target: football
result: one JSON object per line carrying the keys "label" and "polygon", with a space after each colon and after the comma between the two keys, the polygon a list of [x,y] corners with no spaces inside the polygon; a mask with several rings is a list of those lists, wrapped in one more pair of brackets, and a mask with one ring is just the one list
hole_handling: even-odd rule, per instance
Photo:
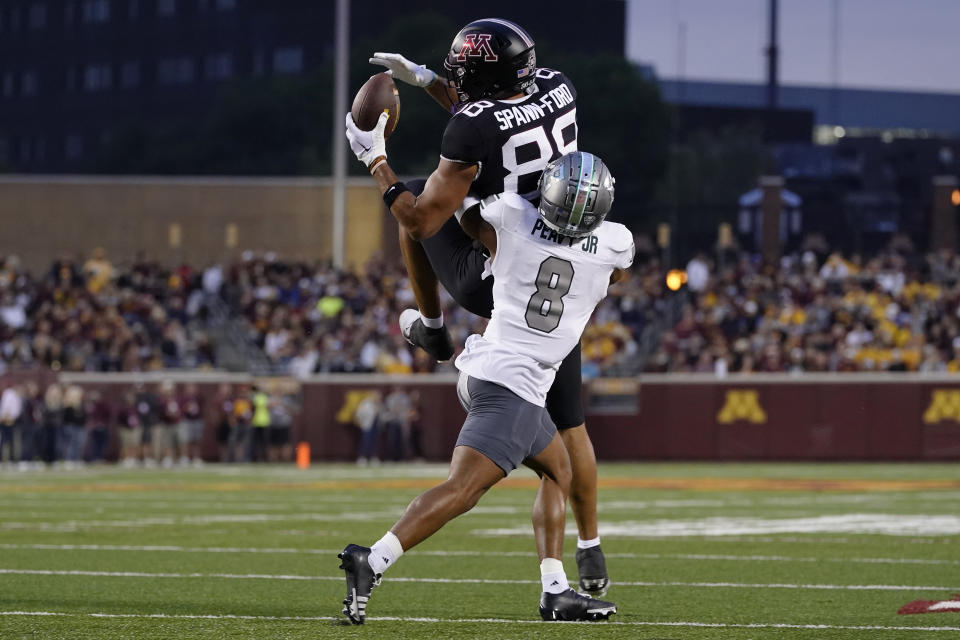
{"label": "football", "polygon": [[389,118],[384,132],[385,137],[389,137],[396,127],[399,118],[400,104],[398,91],[392,77],[386,73],[377,73],[367,80],[357,93],[352,104],[351,113],[356,126],[365,131],[369,131],[374,128],[381,113],[387,111]]}

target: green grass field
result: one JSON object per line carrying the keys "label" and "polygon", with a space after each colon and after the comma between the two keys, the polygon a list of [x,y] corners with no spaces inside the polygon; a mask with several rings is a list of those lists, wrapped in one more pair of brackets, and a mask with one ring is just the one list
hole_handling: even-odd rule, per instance
{"label": "green grass field", "polygon": [[[343,626],[339,611],[344,588],[335,553],[350,541],[368,545],[384,533],[412,497],[444,477],[445,465],[413,465],[363,469],[343,465],[315,466],[305,472],[289,467],[209,466],[201,470],[152,471],[105,468],[78,471],[0,472],[0,638],[490,638],[803,639],[960,638],[960,611],[898,616],[897,609],[912,600],[947,600],[960,592],[960,465],[631,464],[601,466],[602,539],[614,585],[608,594],[621,611],[607,623],[542,623],[538,619],[539,572],[529,525],[535,478],[520,471],[485,497],[477,507],[400,560],[372,595],[365,627]],[[572,528],[564,562],[569,577],[576,578]]]}

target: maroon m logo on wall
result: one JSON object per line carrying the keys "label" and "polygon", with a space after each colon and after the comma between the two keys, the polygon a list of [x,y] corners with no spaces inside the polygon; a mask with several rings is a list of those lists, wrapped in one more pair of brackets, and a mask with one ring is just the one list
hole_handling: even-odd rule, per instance
{"label": "maroon m logo on wall", "polygon": [[490,43],[492,37],[491,34],[466,34],[465,40],[457,57],[458,62],[465,62],[469,58],[475,58],[482,57],[483,61],[490,62],[497,61],[499,56],[494,52]]}

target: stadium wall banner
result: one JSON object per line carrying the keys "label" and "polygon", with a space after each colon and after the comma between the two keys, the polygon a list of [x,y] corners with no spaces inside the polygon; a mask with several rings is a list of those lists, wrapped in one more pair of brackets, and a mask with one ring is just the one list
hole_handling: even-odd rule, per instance
{"label": "stadium wall banner", "polygon": [[[960,460],[960,376],[903,374],[781,374],[716,376],[695,374],[646,375],[636,379],[601,379],[585,384],[586,423],[600,460]],[[465,415],[455,395],[456,374],[416,375],[340,374],[315,376],[299,383],[300,411],[294,424],[294,442],[309,442],[313,461],[346,461],[355,459],[360,432],[354,421],[355,409],[366,395],[375,390],[385,395],[395,388],[420,392],[419,432],[426,460],[448,460]],[[102,389],[115,398],[136,381],[156,384],[165,379],[197,382],[202,393],[213,396],[222,381],[241,387],[254,379],[241,373],[155,373],[147,374],[62,373],[59,380]],[[217,450],[212,413],[208,418],[204,454],[216,460]]]}

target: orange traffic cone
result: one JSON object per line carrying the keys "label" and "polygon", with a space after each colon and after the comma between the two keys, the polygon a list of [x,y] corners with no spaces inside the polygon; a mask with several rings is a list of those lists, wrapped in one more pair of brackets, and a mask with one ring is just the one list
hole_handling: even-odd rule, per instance
{"label": "orange traffic cone", "polygon": [[310,444],[304,440],[297,445],[296,460],[297,467],[300,469],[307,469],[310,465]]}

